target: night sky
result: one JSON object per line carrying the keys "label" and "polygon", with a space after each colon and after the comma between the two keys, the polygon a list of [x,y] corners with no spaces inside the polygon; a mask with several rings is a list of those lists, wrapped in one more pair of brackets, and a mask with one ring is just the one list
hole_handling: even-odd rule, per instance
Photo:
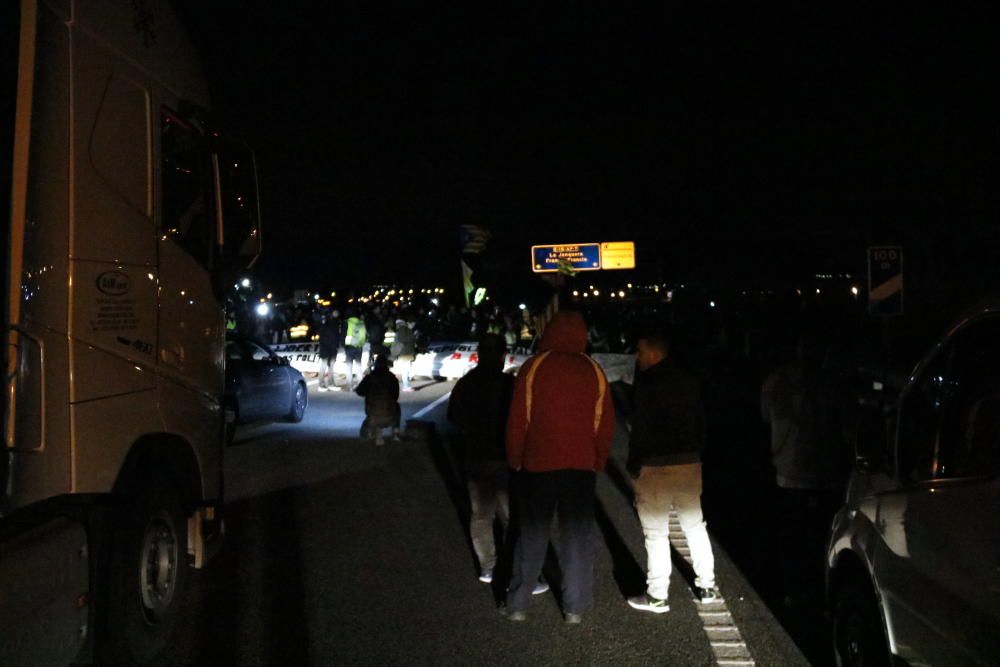
{"label": "night sky", "polygon": [[547,3],[530,9],[480,3],[408,3],[216,2],[176,2],[207,64],[216,106],[259,152],[267,248],[258,275],[282,287],[363,283],[379,280],[458,279],[458,225],[483,224],[495,234],[493,248],[525,259],[529,243],[636,240],[643,267],[656,263],[666,278],[722,276],[780,279],[787,273],[859,269],[869,244],[903,244],[916,268],[940,276],[985,276],[997,254],[998,70],[1000,50],[987,4],[978,9],[836,6],[737,10],[727,4],[635,10],[584,3]]}

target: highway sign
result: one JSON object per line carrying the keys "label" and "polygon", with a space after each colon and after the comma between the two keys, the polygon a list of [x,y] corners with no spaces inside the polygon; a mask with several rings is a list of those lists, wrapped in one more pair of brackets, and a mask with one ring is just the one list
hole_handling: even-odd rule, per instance
{"label": "highway sign", "polygon": [[583,244],[540,245],[532,246],[532,270],[537,273],[558,272],[562,266],[577,271],[601,270],[601,243],[585,243]]}
{"label": "highway sign", "polygon": [[602,269],[606,270],[629,269],[634,269],[636,265],[635,260],[635,246],[634,242],[605,242],[601,244],[601,261]]}
{"label": "highway sign", "polygon": [[869,301],[868,306],[869,314],[885,316],[899,315],[903,313],[903,257],[902,248],[897,246],[868,247],[868,269]]}

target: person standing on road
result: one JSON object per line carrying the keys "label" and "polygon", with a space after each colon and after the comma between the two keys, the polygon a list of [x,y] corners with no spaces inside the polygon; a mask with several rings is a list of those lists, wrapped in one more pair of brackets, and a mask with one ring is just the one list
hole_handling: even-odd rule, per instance
{"label": "person standing on road", "polygon": [[517,376],[506,432],[507,463],[518,473],[514,488],[519,516],[519,530],[505,612],[510,621],[523,621],[545,558],[554,516],[558,516],[557,554],[562,572],[562,599],[566,623],[578,624],[593,604],[593,568],[595,544],[596,473],[605,467],[614,430],[614,411],[607,380],[601,367],[584,354],[587,343],[587,327],[578,312],[558,312],[545,329],[537,354],[526,362]]}
{"label": "person standing on road", "polygon": [[510,513],[508,486],[509,471],[506,460],[505,431],[513,391],[514,377],[503,372],[504,343],[498,336],[485,336],[479,343],[479,364],[456,383],[449,400],[448,419],[461,428],[464,439],[464,464],[471,506],[470,533],[473,545],[480,567],[480,582],[491,583],[497,562],[497,552],[493,530],[494,520],[499,518],[506,534]]}
{"label": "person standing on road", "polygon": [[698,598],[703,603],[719,599],[719,593],[715,586],[714,557],[701,507],[702,479],[701,453],[705,442],[705,420],[698,379],[674,366],[669,359],[669,339],[665,334],[658,332],[640,335],[636,356],[639,370],[635,384],[627,469],[634,481],[635,503],[644,534],[647,557],[647,588],[645,594],[628,598],[628,604],[638,610],[655,613],[668,612],[668,589],[672,566],[669,537],[669,512],[675,510],[691,552]]}
{"label": "person standing on road", "polygon": [[384,356],[387,351],[385,345],[386,328],[381,309],[380,307],[374,307],[364,318],[367,339],[370,349],[369,353],[368,368],[374,368],[374,361],[377,356]]}
{"label": "person standing on road", "polygon": [[334,310],[331,314],[325,317],[319,331],[319,354],[320,360],[319,383],[319,391],[338,391],[341,389],[336,384],[334,374],[334,366],[341,342],[340,324],[338,311]]}
{"label": "person standing on road", "polygon": [[391,357],[400,373],[402,382],[402,391],[407,392],[412,392],[410,385],[411,366],[416,357],[416,350],[415,339],[412,329],[404,319],[400,318],[395,321],[395,337],[390,350]]}
{"label": "person standing on road", "polygon": [[362,361],[363,349],[367,339],[366,327],[363,320],[352,312],[348,310],[348,317],[345,327],[345,333],[343,341],[345,352],[345,359],[347,366],[347,386],[349,391],[353,391],[355,387],[355,372],[360,382],[363,371]]}
{"label": "person standing on road", "polygon": [[824,367],[825,348],[815,336],[808,332],[797,340],[795,359],[772,372],[762,385],[761,402],[762,419],[771,426],[771,451],[781,517],[779,536],[786,605],[790,606],[822,595],[822,558],[830,522],[842,498],[842,491],[849,468],[849,443],[851,419],[836,377]]}
{"label": "person standing on road", "polygon": [[399,383],[389,369],[388,361],[385,356],[377,356],[374,370],[362,380],[356,391],[358,395],[365,398],[365,420],[362,426],[362,433],[373,440],[378,447],[384,444],[383,432],[384,428],[392,428],[392,439],[397,442],[401,441],[400,434],[401,409],[398,402],[399,392]]}

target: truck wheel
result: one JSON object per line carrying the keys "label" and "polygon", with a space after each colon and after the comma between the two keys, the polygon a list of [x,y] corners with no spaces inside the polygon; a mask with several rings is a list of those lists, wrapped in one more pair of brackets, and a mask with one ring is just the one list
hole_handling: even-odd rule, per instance
{"label": "truck wheel", "polygon": [[883,628],[882,619],[874,593],[869,587],[851,579],[844,582],[838,587],[834,603],[834,622],[833,626],[836,662],[839,667],[889,667],[890,663],[888,645]]}
{"label": "truck wheel", "polygon": [[308,396],[306,388],[304,384],[298,383],[295,389],[290,410],[286,417],[286,421],[294,423],[298,423],[302,421],[308,400]]}
{"label": "truck wheel", "polygon": [[103,621],[103,665],[145,665],[157,658],[169,644],[180,616],[184,610],[188,575],[187,532],[186,518],[174,486],[163,479],[154,479],[130,496],[118,511],[109,548],[107,576],[108,594]]}

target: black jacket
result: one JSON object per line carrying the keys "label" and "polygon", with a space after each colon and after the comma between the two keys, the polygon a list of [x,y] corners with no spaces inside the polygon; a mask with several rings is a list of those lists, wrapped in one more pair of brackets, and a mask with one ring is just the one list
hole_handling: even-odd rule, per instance
{"label": "black jacket", "polygon": [[321,358],[328,359],[335,358],[341,344],[340,323],[335,319],[329,319],[319,328],[319,354]]}
{"label": "black jacket", "polygon": [[499,370],[478,366],[458,381],[452,392],[449,402],[448,419],[461,428],[466,439],[466,462],[506,461],[505,433],[508,414],[513,392],[514,377]]}
{"label": "black jacket", "polygon": [[365,413],[368,418],[375,419],[377,424],[395,420],[398,409],[397,404],[399,393],[399,383],[395,376],[386,368],[377,368],[366,376],[357,388],[355,393],[365,398]]}
{"label": "black jacket", "polygon": [[705,440],[705,420],[698,379],[664,361],[644,371],[637,371],[631,418],[631,432],[627,468],[632,476],[637,476],[642,466],[657,466],[695,463],[700,462]]}

